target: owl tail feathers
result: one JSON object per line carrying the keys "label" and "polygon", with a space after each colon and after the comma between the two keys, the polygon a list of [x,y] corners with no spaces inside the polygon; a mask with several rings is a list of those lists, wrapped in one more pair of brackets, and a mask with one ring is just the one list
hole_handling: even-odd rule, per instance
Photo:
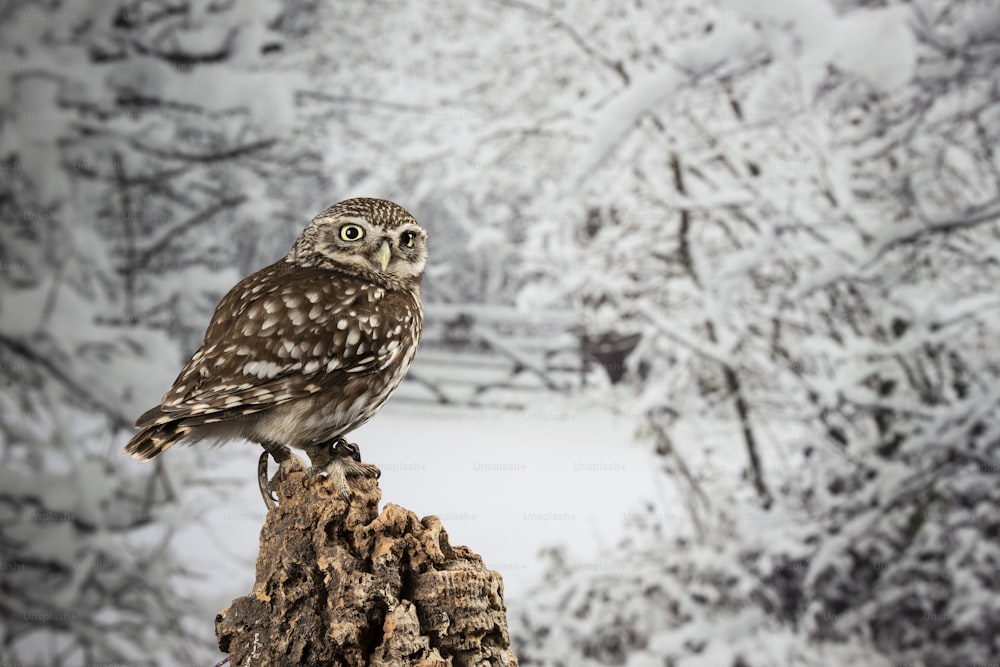
{"label": "owl tail feathers", "polygon": [[140,462],[148,461],[166,450],[189,434],[191,430],[191,426],[183,426],[174,421],[163,424],[153,425],[145,428],[131,439],[124,447],[124,451]]}

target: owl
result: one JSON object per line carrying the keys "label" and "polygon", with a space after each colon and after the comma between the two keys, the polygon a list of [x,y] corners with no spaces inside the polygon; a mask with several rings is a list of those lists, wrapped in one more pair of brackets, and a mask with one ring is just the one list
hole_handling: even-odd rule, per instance
{"label": "owl", "polygon": [[254,273],[234,286],[218,304],[201,344],[157,406],[143,414],[135,424],[142,430],[129,441],[124,450],[140,461],[148,461],[179,441],[221,443],[240,438],[263,445],[258,478],[266,503],[273,504],[266,478],[268,452],[279,462],[279,475],[306,468],[288,447],[306,451],[311,463],[307,476],[325,473],[335,477],[345,500],[348,496],[347,475],[377,475],[377,468],[361,463],[357,448],[343,437],[372,418],[396,389],[414,358],[422,327],[420,286],[427,255],[427,233],[406,210],[389,201],[360,197],[335,204],[314,217],[283,259]]}

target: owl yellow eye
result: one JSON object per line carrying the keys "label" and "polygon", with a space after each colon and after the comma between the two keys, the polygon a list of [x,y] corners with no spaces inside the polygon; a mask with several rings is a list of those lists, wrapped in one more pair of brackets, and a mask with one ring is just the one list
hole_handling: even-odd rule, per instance
{"label": "owl yellow eye", "polygon": [[400,239],[402,245],[408,248],[414,247],[416,235],[415,233],[410,231],[406,231],[401,234]]}
{"label": "owl yellow eye", "polygon": [[345,224],[340,229],[340,239],[347,241],[357,241],[364,237],[364,230],[361,226],[354,224]]}

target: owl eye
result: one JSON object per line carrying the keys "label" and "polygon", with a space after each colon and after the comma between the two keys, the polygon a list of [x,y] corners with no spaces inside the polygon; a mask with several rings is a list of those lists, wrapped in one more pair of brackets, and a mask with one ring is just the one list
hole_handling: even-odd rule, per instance
{"label": "owl eye", "polygon": [[364,230],[361,226],[354,224],[346,224],[340,227],[340,239],[347,241],[357,241],[364,237]]}
{"label": "owl eye", "polygon": [[404,231],[400,236],[400,240],[402,245],[408,248],[414,247],[416,235],[417,234],[411,231]]}

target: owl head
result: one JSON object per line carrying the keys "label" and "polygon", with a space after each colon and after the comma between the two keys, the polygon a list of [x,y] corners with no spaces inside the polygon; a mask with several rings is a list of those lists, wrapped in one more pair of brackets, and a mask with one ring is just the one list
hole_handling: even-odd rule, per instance
{"label": "owl head", "polygon": [[357,198],[343,201],[332,206],[315,216],[288,253],[285,260],[300,266],[324,268],[350,273],[390,289],[412,288],[421,281],[427,254],[427,233],[406,210],[390,201],[370,198]]}

